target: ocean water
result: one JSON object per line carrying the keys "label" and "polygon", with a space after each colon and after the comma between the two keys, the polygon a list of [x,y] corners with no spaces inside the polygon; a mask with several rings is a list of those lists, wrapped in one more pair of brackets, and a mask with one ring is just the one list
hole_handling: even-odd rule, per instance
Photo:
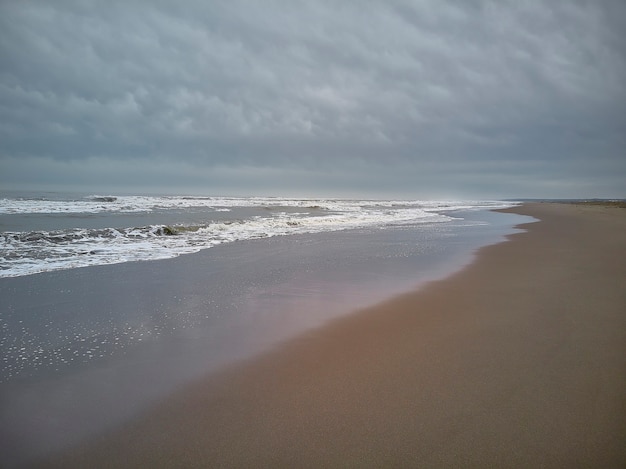
{"label": "ocean water", "polygon": [[320,199],[142,196],[112,194],[4,193],[0,199],[0,433],[0,466],[12,467],[79,442],[124,422],[185,384],[237,361],[245,360],[328,320],[450,274],[469,262],[477,248],[500,241],[528,218],[489,210],[516,205],[507,201],[387,201]]}
{"label": "ocean water", "polygon": [[495,201],[438,201],[303,199],[249,197],[245,198],[221,197],[99,195],[51,193],[0,193],[0,277],[13,277],[81,267],[172,258],[184,254],[188,254],[229,242],[295,234],[326,232],[359,228],[417,224],[452,221],[451,211],[505,207],[512,204]]}

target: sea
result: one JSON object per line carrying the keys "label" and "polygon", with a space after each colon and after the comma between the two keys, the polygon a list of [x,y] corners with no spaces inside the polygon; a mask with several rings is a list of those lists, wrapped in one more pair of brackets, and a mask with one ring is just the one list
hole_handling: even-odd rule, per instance
{"label": "sea", "polygon": [[14,277],[81,267],[172,258],[232,242],[278,236],[346,230],[360,228],[378,228],[393,225],[414,225],[449,222],[455,218],[450,213],[458,211],[509,207],[511,202],[487,201],[446,201],[299,199],[272,197],[141,196],[48,193],[0,193],[0,277]]}
{"label": "sea", "polygon": [[479,247],[503,241],[518,230],[515,226],[533,219],[492,210],[518,205],[515,201],[481,200],[372,200],[362,199],[95,194],[48,192],[0,192],[0,409],[0,466],[17,467],[78,443],[126,421],[189,382],[252,357],[327,321],[444,277],[468,264]]}

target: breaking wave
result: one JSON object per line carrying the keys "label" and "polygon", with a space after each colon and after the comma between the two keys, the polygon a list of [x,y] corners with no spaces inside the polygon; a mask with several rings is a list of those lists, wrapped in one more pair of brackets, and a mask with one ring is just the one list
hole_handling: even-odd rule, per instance
{"label": "breaking wave", "polygon": [[[91,196],[75,200],[0,199],[0,213],[18,216],[25,214],[67,214],[107,212],[111,224],[116,221],[115,213],[142,212],[167,213],[172,210],[194,209],[198,219],[198,223],[176,224],[158,224],[131,227],[79,228],[45,231],[4,232],[0,234],[0,277],[12,277],[71,268],[136,261],[164,259],[195,252],[228,242],[302,233],[311,233],[370,227],[381,227],[392,224],[414,224],[450,221],[453,217],[445,214],[453,210],[494,208],[514,205],[510,203],[493,202],[354,201],[318,199],[188,197]],[[244,218],[230,218],[230,211],[242,207],[258,209]],[[212,216],[213,212],[224,212],[219,220]]]}

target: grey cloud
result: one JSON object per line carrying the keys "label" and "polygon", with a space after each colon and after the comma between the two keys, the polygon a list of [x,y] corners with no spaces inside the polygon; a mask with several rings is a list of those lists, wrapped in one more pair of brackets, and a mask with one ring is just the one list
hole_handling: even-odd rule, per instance
{"label": "grey cloud", "polygon": [[[20,158],[66,160],[69,172],[87,158],[105,160],[135,173],[137,182],[149,179],[139,168],[150,161],[207,171],[207,177],[189,177],[200,188],[221,167],[224,184],[256,168],[276,188],[281,174],[309,174],[322,190],[339,190],[352,184],[355,190],[405,193],[435,177],[452,187],[463,184],[473,193],[505,193],[500,180],[521,178],[511,167],[522,168],[528,182],[519,182],[519,193],[533,192],[538,186],[556,193],[570,184],[535,184],[532,180],[585,180],[585,161],[594,160],[599,176],[606,167],[611,192],[624,192],[624,183],[614,182],[615,170],[624,171],[626,57],[623,36],[626,8],[618,2],[490,2],[486,1],[296,2],[187,2],[175,7],[171,2],[32,2],[0,4],[0,164],[7,167]],[[498,168],[498,180],[481,176],[492,172]],[[181,185],[187,172],[180,170]],[[544,164],[525,165],[525,160]]]}

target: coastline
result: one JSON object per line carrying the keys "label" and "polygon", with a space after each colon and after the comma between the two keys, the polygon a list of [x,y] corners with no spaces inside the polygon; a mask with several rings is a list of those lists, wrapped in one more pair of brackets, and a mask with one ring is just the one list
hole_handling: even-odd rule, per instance
{"label": "coastline", "polygon": [[47,461],[42,467],[159,467],[184,466],[330,467],[405,466],[434,467],[496,465],[512,467],[621,466],[626,460],[623,443],[626,439],[626,321],[622,313],[626,303],[625,214],[618,209],[557,204],[527,204],[507,211],[539,218],[541,222],[523,226],[527,231],[511,235],[511,241],[482,248],[473,263],[450,277],[371,308],[367,308],[309,332],[264,355],[183,390],[141,418],[82,447]]}
{"label": "coastline", "polygon": [[178,258],[71,269],[0,280],[0,320],[6,333],[0,346],[5,353],[0,378],[0,466],[19,467],[88,441],[131,420],[192,382],[261,354],[309,330],[318,328],[335,318],[378,303],[447,276],[468,264],[479,247],[503,241],[507,235],[518,231],[512,227],[530,218],[481,210],[459,210],[451,221],[309,234],[298,234],[235,242]]}

